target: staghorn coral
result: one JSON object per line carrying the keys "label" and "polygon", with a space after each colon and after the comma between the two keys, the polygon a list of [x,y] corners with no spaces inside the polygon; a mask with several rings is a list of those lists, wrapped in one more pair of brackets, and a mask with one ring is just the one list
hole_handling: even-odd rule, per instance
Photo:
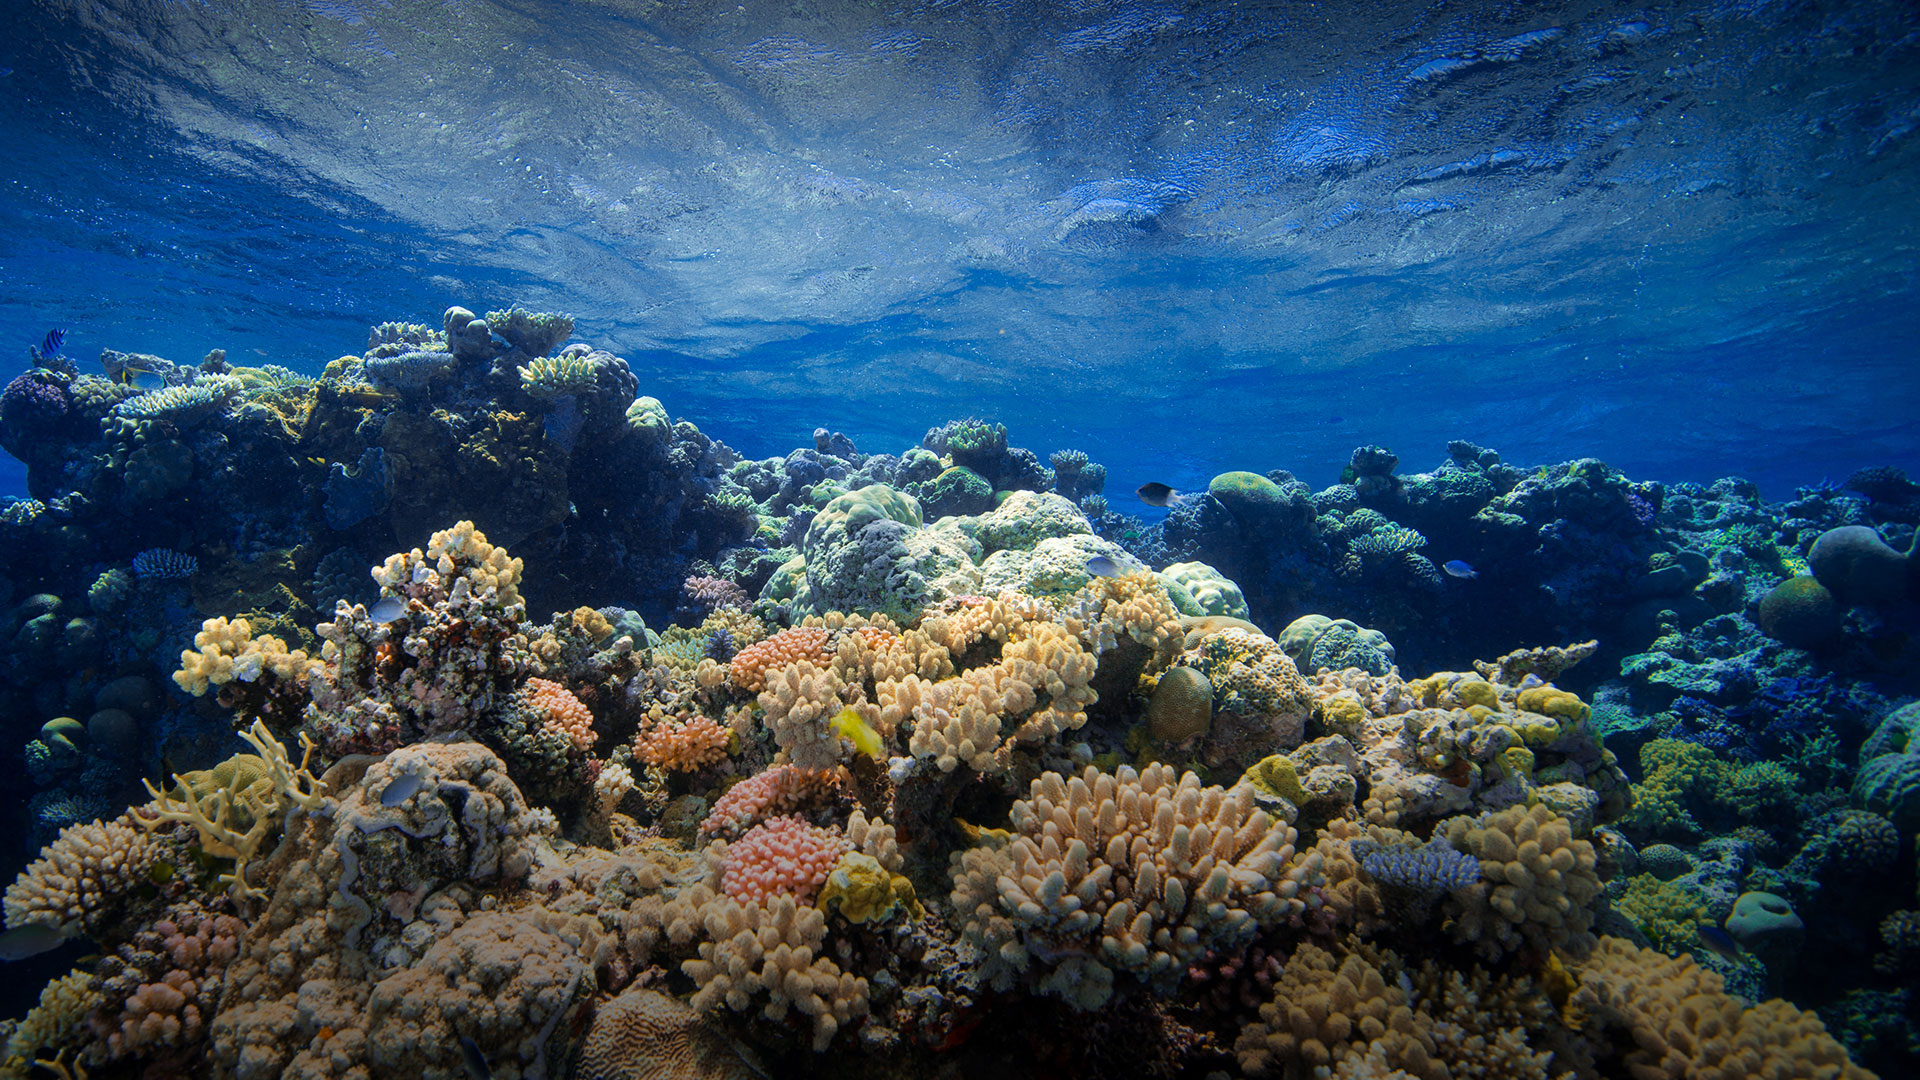
{"label": "staghorn coral", "polygon": [[1012,810],[1014,836],[1005,847],[978,847],[963,853],[956,865],[952,901],[966,940],[981,956],[981,976],[1004,990],[1019,981],[1081,1009],[1097,1009],[1110,998],[1117,973],[1168,989],[1208,950],[1234,947],[1304,911],[1319,874],[1316,855],[1294,861],[1294,830],[1256,808],[1251,787],[1204,787],[1192,772],[1179,777],[1159,763],[1139,773],[1125,766],[1115,775],[1092,768],[1070,780],[1052,772],[1043,774]]}
{"label": "staghorn coral", "polygon": [[1777,998],[1748,1008],[1724,991],[1720,975],[1699,968],[1690,957],[1672,957],[1613,938],[1604,938],[1577,970],[1577,986],[1567,1005],[1590,1040],[1611,1048],[1637,1080],[1742,1080],[1754,1077],[1865,1080],[1873,1074],[1848,1062],[1845,1049],[1827,1033],[1818,1019]]}

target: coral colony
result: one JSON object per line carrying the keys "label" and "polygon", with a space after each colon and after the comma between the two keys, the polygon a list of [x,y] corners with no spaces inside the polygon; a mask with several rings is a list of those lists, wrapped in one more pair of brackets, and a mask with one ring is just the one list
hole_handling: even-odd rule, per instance
{"label": "coral colony", "polygon": [[153,386],[40,365],[0,394],[0,445],[28,464],[32,496],[1,509],[7,709],[42,726],[27,747],[35,856],[5,891],[7,957],[56,965],[37,1002],[5,1030],[0,1075],[301,1077],[1195,1076],[1317,1077],[1859,1077],[1909,1061],[1920,930],[1912,877],[1920,782],[1914,626],[1916,487],[1884,468],[1776,505],[1737,480],[1705,487],[1632,480],[1594,459],[1526,469],[1462,442],[1432,471],[1404,473],[1386,448],[1361,447],[1341,482],[1316,492],[1284,471],[1226,473],[1192,494],[1149,484],[1168,516],[1149,524],[1107,502],[1105,469],[1074,450],[1039,459],[983,420],[950,422],[901,454],[868,454],[828,430],[782,459],[745,460],[646,397],[623,359],[567,340],[567,317],[451,309],[439,326],[387,323],[321,375],[107,354]]}

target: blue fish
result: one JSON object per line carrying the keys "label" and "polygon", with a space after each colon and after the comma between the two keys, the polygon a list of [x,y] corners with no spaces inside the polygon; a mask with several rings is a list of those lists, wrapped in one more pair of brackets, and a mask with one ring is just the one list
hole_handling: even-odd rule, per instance
{"label": "blue fish", "polygon": [[391,808],[404,802],[420,789],[424,782],[422,776],[416,773],[401,775],[390,780],[385,786],[380,797],[381,804],[385,807]]}
{"label": "blue fish", "polygon": [[492,1073],[485,1056],[475,1041],[470,1036],[462,1035],[458,1039],[466,1068],[472,1080],[491,1080]]}
{"label": "blue fish", "polygon": [[70,935],[45,923],[31,922],[0,934],[0,960],[17,961],[29,958],[55,949],[70,939]]}
{"label": "blue fish", "polygon": [[1716,925],[1708,923],[1700,923],[1697,928],[1697,933],[1701,941],[1709,950],[1730,962],[1738,962],[1740,948],[1736,940],[1724,929]]}
{"label": "blue fish", "polygon": [[368,611],[369,620],[377,624],[391,623],[408,613],[406,601],[400,598],[388,596],[378,600]]}
{"label": "blue fish", "polygon": [[29,346],[30,355],[36,364],[59,359],[66,334],[65,329],[53,329],[48,332],[39,347]]}
{"label": "blue fish", "polygon": [[1463,560],[1452,560],[1443,564],[1442,569],[1452,577],[1463,579],[1477,578],[1478,574],[1476,570]]}
{"label": "blue fish", "polygon": [[1124,572],[1120,566],[1112,559],[1103,555],[1095,555],[1087,560],[1085,567],[1089,574],[1099,577],[1120,577]]}

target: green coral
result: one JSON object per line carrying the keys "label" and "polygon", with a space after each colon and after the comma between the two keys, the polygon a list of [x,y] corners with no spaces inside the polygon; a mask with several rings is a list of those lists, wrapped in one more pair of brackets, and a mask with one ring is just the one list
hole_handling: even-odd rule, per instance
{"label": "green coral", "polygon": [[1277,754],[1262,759],[1247,770],[1240,781],[1252,786],[1258,796],[1283,799],[1297,808],[1310,800],[1309,794],[1300,780],[1295,762],[1287,755]]}
{"label": "green coral", "polygon": [[1184,615],[1197,616],[1211,615],[1250,619],[1250,609],[1239,586],[1208,563],[1194,561],[1169,565],[1157,575],[1166,587],[1176,606]]}
{"label": "green coral", "polygon": [[1726,782],[1727,766],[1711,750],[1697,744],[1676,739],[1656,739],[1643,746],[1640,757],[1644,780],[1633,785],[1634,805],[1623,822],[1625,828],[1645,834],[1692,838],[1704,833],[1695,812],[1705,813],[1720,799]]}
{"label": "green coral", "polygon": [[1629,878],[1621,895],[1613,900],[1613,907],[1640,927],[1655,948],[1674,954],[1692,945],[1697,939],[1696,928],[1707,913],[1705,898],[1684,879],[1664,882],[1652,874],[1641,874]]}
{"label": "green coral", "polygon": [[590,393],[595,387],[599,372],[599,366],[585,355],[564,355],[559,357],[539,357],[517,369],[524,391],[537,398],[552,398]]}

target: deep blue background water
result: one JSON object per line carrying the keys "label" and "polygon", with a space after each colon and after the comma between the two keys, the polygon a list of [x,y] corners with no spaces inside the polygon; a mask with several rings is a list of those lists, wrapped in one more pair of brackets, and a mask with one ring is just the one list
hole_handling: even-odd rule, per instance
{"label": "deep blue background water", "polygon": [[307,371],[364,346],[366,326],[387,319],[433,322],[448,303],[570,310],[582,339],[622,353],[669,410],[754,457],[784,453],[826,424],[872,451],[901,451],[931,425],[968,413],[999,419],[1036,451],[1078,446],[1112,467],[1111,496],[1152,478],[1189,486],[1227,468],[1286,469],[1328,483],[1356,444],[1382,442],[1420,469],[1465,437],[1527,464],[1595,454],[1643,479],[1753,478],[1773,494],[1874,463],[1920,469],[1916,278],[1920,33],[1909,4],[1457,5],[759,5],[664,12],[632,5],[259,3],[9,5],[0,55],[6,186],[0,200],[0,351],[14,370],[48,327],[69,328],[68,351],[88,363],[104,346],[194,361],[209,349]]}

